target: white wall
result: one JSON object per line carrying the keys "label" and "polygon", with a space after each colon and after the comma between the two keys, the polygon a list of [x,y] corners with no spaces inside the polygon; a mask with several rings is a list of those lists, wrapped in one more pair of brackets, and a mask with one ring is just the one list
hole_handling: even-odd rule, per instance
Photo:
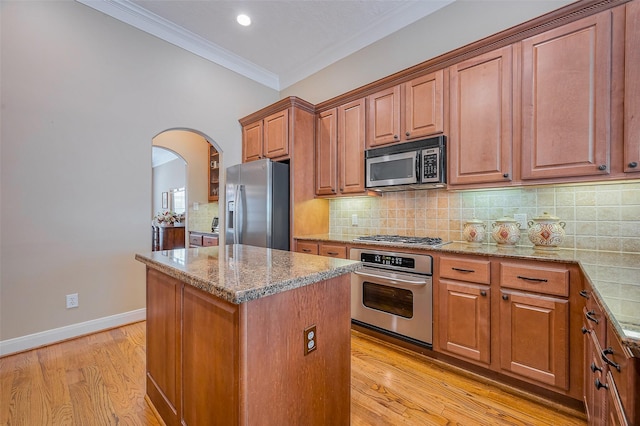
{"label": "white wall", "polygon": [[[15,340],[43,332],[120,315],[145,308],[144,266],[133,259],[136,252],[148,252],[151,197],[151,139],[166,129],[185,128],[198,130],[216,142],[224,153],[226,165],[241,162],[241,129],[238,119],[279,99],[276,92],[73,1],[1,1],[0,6],[1,114],[0,295],[0,354],[34,343]],[[79,292],[79,308],[65,310],[65,294]]]}
{"label": "white wall", "polygon": [[410,67],[529,20],[573,2],[566,0],[520,0],[516,1],[498,0],[459,0],[422,19],[355,53],[280,92],[282,98],[295,95],[315,104],[322,102]]}

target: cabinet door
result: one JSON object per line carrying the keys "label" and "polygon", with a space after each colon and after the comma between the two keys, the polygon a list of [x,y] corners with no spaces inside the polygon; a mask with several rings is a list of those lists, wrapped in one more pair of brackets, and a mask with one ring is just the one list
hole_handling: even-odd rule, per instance
{"label": "cabinet door", "polygon": [[368,123],[367,142],[367,148],[389,144],[400,141],[400,85],[387,89],[383,90],[367,97],[367,119]]}
{"label": "cabinet door", "polygon": [[347,251],[346,246],[333,245],[327,244],[321,244],[319,248],[319,254],[322,256],[332,257],[346,259],[347,257]]}
{"label": "cabinet door", "polygon": [[340,192],[344,194],[351,194],[364,192],[365,188],[364,152],[365,148],[365,100],[361,99],[344,105],[338,108],[338,159],[339,175],[338,177]]}
{"label": "cabinet door", "polygon": [[404,84],[404,139],[410,140],[436,134],[443,132],[443,79],[444,71],[440,70],[433,73],[412,80]]}
{"label": "cabinet door", "polygon": [[524,40],[522,44],[522,179],[556,178],[577,176],[604,175],[609,171],[608,161],[610,144],[611,88],[611,11],[606,11],[563,26]]}
{"label": "cabinet door", "polygon": [[486,364],[490,364],[490,287],[459,283],[441,279],[439,292],[440,303],[439,319],[440,345],[441,349],[466,358]]}
{"label": "cabinet door", "polygon": [[253,161],[262,158],[263,154],[262,148],[263,146],[263,125],[262,120],[249,124],[243,127],[243,162]]}
{"label": "cabinet door", "polygon": [[146,383],[147,395],[167,425],[178,425],[181,408],[179,367],[180,363],[180,320],[179,315],[181,282],[155,270],[147,268],[146,323],[147,344],[146,353],[147,378]]}
{"label": "cabinet door", "polygon": [[296,252],[298,252],[317,255],[319,254],[319,250],[318,245],[317,243],[301,241],[296,241]]}
{"label": "cabinet door", "polygon": [[450,139],[448,144],[449,162],[449,183],[454,185],[499,182],[509,182],[512,178],[512,48],[508,46],[454,65],[450,69]]}
{"label": "cabinet door", "polygon": [[500,363],[503,370],[564,390],[568,390],[568,366],[569,348],[568,323],[568,300],[540,296],[538,295],[501,290],[500,311],[500,340],[501,356]]}
{"label": "cabinet door", "polygon": [[333,195],[337,193],[337,181],[338,143],[337,139],[338,135],[338,131],[337,108],[319,113],[317,118],[315,147],[316,149],[316,156],[315,160],[316,166],[316,195]]}
{"label": "cabinet door", "polygon": [[584,325],[586,331],[584,335],[584,350],[585,354],[584,365],[584,396],[585,410],[589,425],[599,425],[604,424],[605,412],[605,398],[604,389],[597,387],[597,383],[605,383],[604,366],[600,356],[600,346],[597,334],[595,330],[588,327],[591,325],[585,322]]}
{"label": "cabinet door", "polygon": [[275,158],[287,156],[289,155],[289,109],[270,115],[264,119],[264,155],[269,158]]}
{"label": "cabinet door", "polygon": [[626,4],[625,64],[624,127],[624,172],[640,172],[640,49],[637,47],[640,46],[640,1],[634,1]]}
{"label": "cabinet door", "polygon": [[615,383],[611,375],[611,370],[609,370],[608,376],[606,393],[607,397],[606,404],[606,426],[627,426],[635,424],[630,422],[627,419],[624,412]]}

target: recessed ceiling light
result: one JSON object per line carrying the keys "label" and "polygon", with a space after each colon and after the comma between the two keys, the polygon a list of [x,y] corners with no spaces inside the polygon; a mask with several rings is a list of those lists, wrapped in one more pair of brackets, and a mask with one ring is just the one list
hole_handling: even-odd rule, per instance
{"label": "recessed ceiling light", "polygon": [[244,14],[239,14],[236,19],[239,24],[243,26],[249,26],[251,23],[251,18],[248,16]]}

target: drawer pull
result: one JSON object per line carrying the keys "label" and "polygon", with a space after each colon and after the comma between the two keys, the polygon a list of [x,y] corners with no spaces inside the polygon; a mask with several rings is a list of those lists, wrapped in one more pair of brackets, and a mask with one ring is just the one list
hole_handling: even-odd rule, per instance
{"label": "drawer pull", "polygon": [[520,279],[528,281],[539,282],[545,282],[549,281],[547,279],[535,278],[534,278],[523,276],[518,275],[517,278]]}
{"label": "drawer pull", "polygon": [[595,362],[592,362],[590,366],[591,371],[595,373],[597,371],[601,372],[603,371],[601,367],[596,366]]}
{"label": "drawer pull", "polygon": [[311,249],[304,248],[303,247],[302,252],[309,253],[311,252]]}
{"label": "drawer pull", "polygon": [[455,271],[466,273],[475,273],[475,270],[465,269],[453,267],[451,269]]}
{"label": "drawer pull", "polygon": [[327,252],[328,255],[333,256],[340,254],[337,252],[333,252],[333,251],[331,252]]}
{"label": "drawer pull", "polygon": [[481,292],[480,290],[480,295],[482,296],[486,296],[487,294],[487,292],[483,290]]}
{"label": "drawer pull", "polygon": [[585,290],[583,290],[579,292],[579,295],[587,299],[589,299],[589,293]]}
{"label": "drawer pull", "polygon": [[608,389],[608,385],[604,383],[603,383],[598,379],[600,378],[596,378],[595,381],[595,386],[597,390],[601,389],[602,388]]}
{"label": "drawer pull", "polygon": [[507,301],[509,298],[510,297],[506,294],[503,294],[502,297],[503,300]]}
{"label": "drawer pull", "polygon": [[597,324],[599,324],[599,320],[594,317],[595,313],[594,311],[589,311],[585,313],[585,317],[590,321],[594,322]]}
{"label": "drawer pull", "polygon": [[610,360],[607,356],[609,354],[614,354],[614,350],[610,347],[601,351],[601,356],[602,360],[610,366],[614,368],[619,372],[621,371],[620,365]]}
{"label": "drawer pull", "polygon": [[591,332],[591,331],[585,327],[583,326],[581,329],[582,334],[592,333]]}

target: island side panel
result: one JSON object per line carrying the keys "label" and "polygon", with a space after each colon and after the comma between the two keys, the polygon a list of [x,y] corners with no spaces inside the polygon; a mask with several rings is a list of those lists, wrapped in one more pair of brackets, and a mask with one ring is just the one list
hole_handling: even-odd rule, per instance
{"label": "island side panel", "polygon": [[[246,400],[243,405],[244,411],[241,415],[245,424],[278,425],[290,424],[319,425],[349,425],[350,418],[350,274],[341,276],[296,289],[248,302],[246,308],[246,322],[243,326],[245,337],[240,339],[241,351],[245,357],[240,374],[246,388]],[[316,325],[317,349],[304,356],[304,330],[311,325]]]}
{"label": "island side panel", "polygon": [[226,426],[239,424],[239,395],[238,372],[239,359],[238,348],[239,306],[215,297],[189,285],[184,285],[182,297],[182,321],[183,333],[182,348],[183,424],[188,425]]}
{"label": "island side panel", "polygon": [[181,410],[181,395],[179,373],[178,369],[181,364],[179,348],[180,336],[180,291],[183,283],[175,279],[153,269],[147,268],[147,294],[146,325],[147,335],[146,358],[147,367],[146,382],[146,398],[168,426],[179,425],[180,421],[179,417]]}

